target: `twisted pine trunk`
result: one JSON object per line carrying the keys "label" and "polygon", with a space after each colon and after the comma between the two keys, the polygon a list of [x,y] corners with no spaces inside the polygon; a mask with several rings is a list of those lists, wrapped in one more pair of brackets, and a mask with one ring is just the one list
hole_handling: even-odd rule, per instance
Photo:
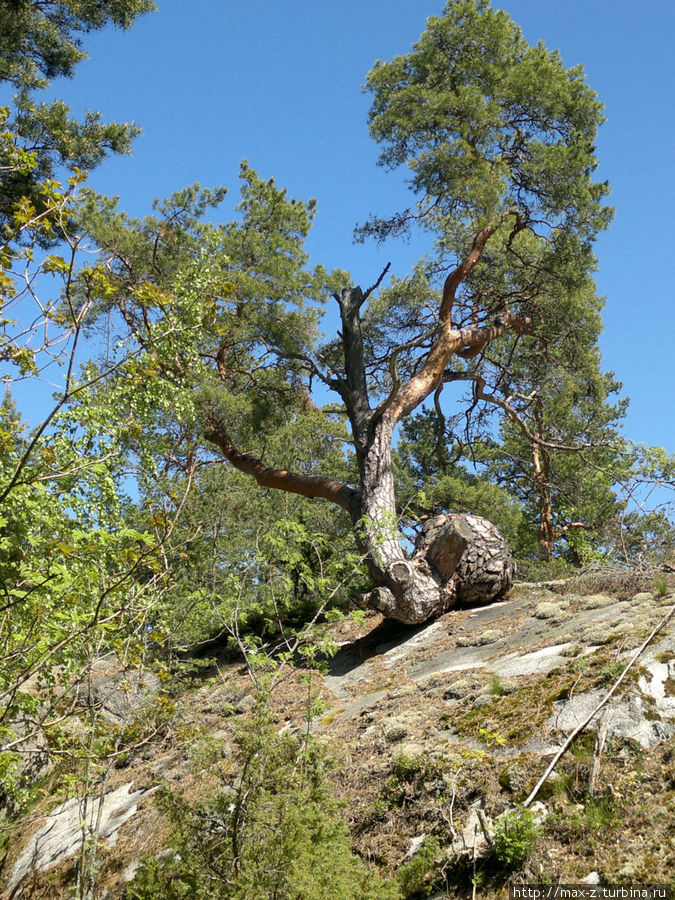
{"label": "twisted pine trunk", "polygon": [[[440,353],[436,347],[430,354],[431,364],[375,410],[369,407],[359,311],[365,299],[363,292],[357,287],[343,291],[339,299],[346,376],[335,381],[334,386],[343,399],[350,420],[359,470],[359,490],[355,492],[350,509],[360,549],[366,560],[374,588],[364,600],[387,616],[408,624],[416,624],[440,615],[457,602],[489,602],[512,586],[513,566],[507,545],[493,526],[478,517],[446,516],[434,531],[426,530],[427,539],[421,542],[412,556],[405,554],[398,528],[392,461],[392,440],[395,427],[402,417],[416,407],[434,387],[444,370],[450,350]],[[453,338],[460,346],[463,339]]]}
{"label": "twisted pine trunk", "polygon": [[366,559],[374,589],[365,598],[367,604],[381,611],[384,615],[408,624],[417,624],[442,613],[448,606],[442,582],[429,568],[422,559],[409,559],[404,553],[398,528],[391,454],[392,427],[390,421],[381,420],[373,435],[360,466],[360,488],[355,525],[358,544]]}
{"label": "twisted pine trunk", "polygon": [[496,527],[488,519],[470,514],[445,514],[432,519],[426,525],[416,544],[416,554],[421,554],[448,584],[452,583],[456,603],[475,605],[492,602],[502,596],[512,585],[515,572],[515,565],[508,545]]}
{"label": "twisted pine trunk", "polygon": [[385,419],[377,427],[360,468],[361,486],[359,501],[354,510],[357,539],[367,561],[374,588],[365,598],[367,604],[379,610],[386,616],[408,624],[417,624],[440,615],[458,603],[475,604],[493,602],[511,587],[514,571],[513,560],[507,544],[493,524],[478,516],[458,514],[442,515],[427,522],[411,556],[405,554],[398,529],[391,457],[391,424]]}
{"label": "twisted pine trunk", "polygon": [[476,356],[484,345],[511,328],[521,332],[531,320],[505,312],[491,324],[479,324],[463,329],[452,328],[451,313],[455,292],[480,259],[485,244],[497,227],[489,226],[477,233],[471,251],[446,278],[435,336],[422,363],[404,385],[397,380],[395,357],[406,345],[395,349],[390,364],[392,390],[376,409],[370,407],[360,310],[374,287],[364,293],[359,287],[345,288],[337,298],[340,309],[344,368],[340,373],[324,376],[314,362],[311,369],[342,399],[350,421],[359,474],[358,488],[323,476],[299,474],[267,466],[261,459],[236,449],[220,412],[213,410],[205,414],[204,436],[219,448],[234,466],[252,476],[261,485],[334,502],[350,513],[359,547],[366,561],[374,588],[364,600],[388,616],[410,625],[438,616],[458,602],[472,603],[490,602],[505,592],[512,584],[513,566],[508,546],[489,521],[470,515],[444,515],[428,523],[412,554],[405,553],[398,528],[392,462],[392,438],[397,423],[421,404],[441,384],[450,358],[457,353],[466,358]]}

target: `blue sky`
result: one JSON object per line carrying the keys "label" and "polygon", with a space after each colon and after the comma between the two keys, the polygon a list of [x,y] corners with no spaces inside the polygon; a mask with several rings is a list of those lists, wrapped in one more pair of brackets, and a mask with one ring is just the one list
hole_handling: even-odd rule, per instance
{"label": "blue sky", "polygon": [[[159,0],[159,11],[140,19],[128,33],[108,30],[86,38],[90,59],[80,65],[74,80],[57,82],[54,92],[80,113],[86,107],[102,110],[107,119],[134,120],[144,129],[131,158],[111,159],[92,175],[96,189],[120,196],[121,207],[136,216],[148,212],[153,198],[197,181],[206,186],[228,185],[232,188],[228,216],[237,198],[237,167],[244,156],[265,177],[272,177],[295,197],[318,199],[318,216],[308,246],[313,261],[350,270],[356,283],[370,285],[388,260],[397,274],[406,273],[420,249],[397,241],[381,247],[352,245],[352,229],[372,212],[391,212],[405,202],[404,179],[375,167],[377,149],[367,133],[368,98],[360,88],[374,60],[406,52],[424,29],[426,17],[442,13],[441,0],[289,1]],[[559,49],[566,65],[584,64],[588,81],[605,105],[607,119],[597,144],[601,178],[610,180],[616,219],[597,244],[599,292],[607,297],[602,344],[604,367],[615,371],[632,403],[624,432],[631,438],[675,450],[673,411],[675,306],[670,222],[675,203],[675,103],[675,2],[666,0],[598,0],[495,0],[522,28],[526,39]]]}

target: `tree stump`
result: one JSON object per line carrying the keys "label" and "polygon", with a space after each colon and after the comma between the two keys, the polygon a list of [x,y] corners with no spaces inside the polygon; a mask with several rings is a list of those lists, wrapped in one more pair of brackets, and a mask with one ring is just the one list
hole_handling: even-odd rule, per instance
{"label": "tree stump", "polygon": [[448,599],[448,607],[455,604],[480,605],[492,602],[508,591],[512,585],[515,567],[508,545],[495,526],[487,519],[469,514],[445,514],[428,521],[416,542],[415,558],[424,558],[433,572],[438,578]]}

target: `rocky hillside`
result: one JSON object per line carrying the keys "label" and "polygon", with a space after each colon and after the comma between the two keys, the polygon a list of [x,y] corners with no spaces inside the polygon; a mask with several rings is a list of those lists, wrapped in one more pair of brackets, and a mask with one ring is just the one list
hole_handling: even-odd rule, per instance
{"label": "rocky hillside", "polygon": [[[341,646],[324,671],[307,667],[290,670],[273,689],[271,702],[278,732],[309,729],[336,759],[330,779],[340,799],[356,853],[383,873],[396,874],[403,897],[451,896],[503,897],[509,880],[607,883],[675,883],[675,620],[666,620],[675,600],[671,588],[625,576],[597,574],[557,583],[516,585],[505,601],[476,609],[453,610],[431,624],[410,629],[384,622],[374,613],[358,623],[348,619],[331,625],[331,637]],[[95,897],[128,898],[147,861],[175,856],[166,806],[155,799],[170,792],[193,802],[225,787],[235,795],[241,777],[233,750],[241,723],[254,714],[255,698],[243,658],[224,654],[212,665],[189,663],[167,688],[172,697],[169,724],[118,757],[106,780],[103,799],[68,796],[68,782],[56,764],[42,771],[22,815],[6,816],[1,882],[7,898],[57,898],[71,896],[76,861],[82,854],[82,818],[96,817],[99,837]],[[96,698],[119,728],[156,700],[161,684],[152,676],[118,672],[102,663]],[[664,624],[626,674],[614,694],[563,754],[534,798],[533,789],[570,734],[593,713],[659,622]]]}

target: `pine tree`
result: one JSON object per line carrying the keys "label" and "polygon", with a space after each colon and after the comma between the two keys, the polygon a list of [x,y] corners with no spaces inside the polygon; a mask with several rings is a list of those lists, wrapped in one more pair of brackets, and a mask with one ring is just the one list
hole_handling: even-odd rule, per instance
{"label": "pine tree", "polygon": [[[592,241],[612,216],[603,203],[608,187],[593,180],[595,136],[602,108],[577,67],[566,71],[557,53],[527,43],[504,11],[494,11],[486,0],[450,0],[442,17],[432,19],[410,54],[376,64],[366,83],[373,96],[370,125],[385,167],[409,166],[417,206],[386,219],[371,218],[360,235],[383,237],[419,226],[435,238],[434,258],[376,295],[385,273],[367,290],[349,284],[345,274],[308,270],[302,245],[315,207],[293,201],[245,167],[241,220],[210,232],[197,224],[197,214],[209,205],[197,193],[177,195],[165,209],[166,221],[126,222],[109,208],[89,215],[89,228],[112,257],[113,278],[103,308],[118,310],[132,335],[167,379],[182,384],[184,403],[194,403],[206,442],[262,486],[334,502],[348,514],[374,587],[366,600],[388,615],[413,624],[440,613],[462,593],[459,558],[483,528],[485,598],[510,584],[511,560],[490,525],[451,519],[428,534],[413,556],[406,554],[399,534],[391,446],[396,426],[449,381],[468,378],[480,386],[485,357],[496,342],[510,343],[546,328],[545,304],[562,293],[580,298],[593,266]],[[350,426],[358,476],[355,484],[308,466],[290,471],[279,444],[269,453],[270,435],[302,428],[310,381],[319,380],[338,395]],[[322,302],[330,292],[338,302],[341,324],[338,339],[316,350],[316,325]]]}

